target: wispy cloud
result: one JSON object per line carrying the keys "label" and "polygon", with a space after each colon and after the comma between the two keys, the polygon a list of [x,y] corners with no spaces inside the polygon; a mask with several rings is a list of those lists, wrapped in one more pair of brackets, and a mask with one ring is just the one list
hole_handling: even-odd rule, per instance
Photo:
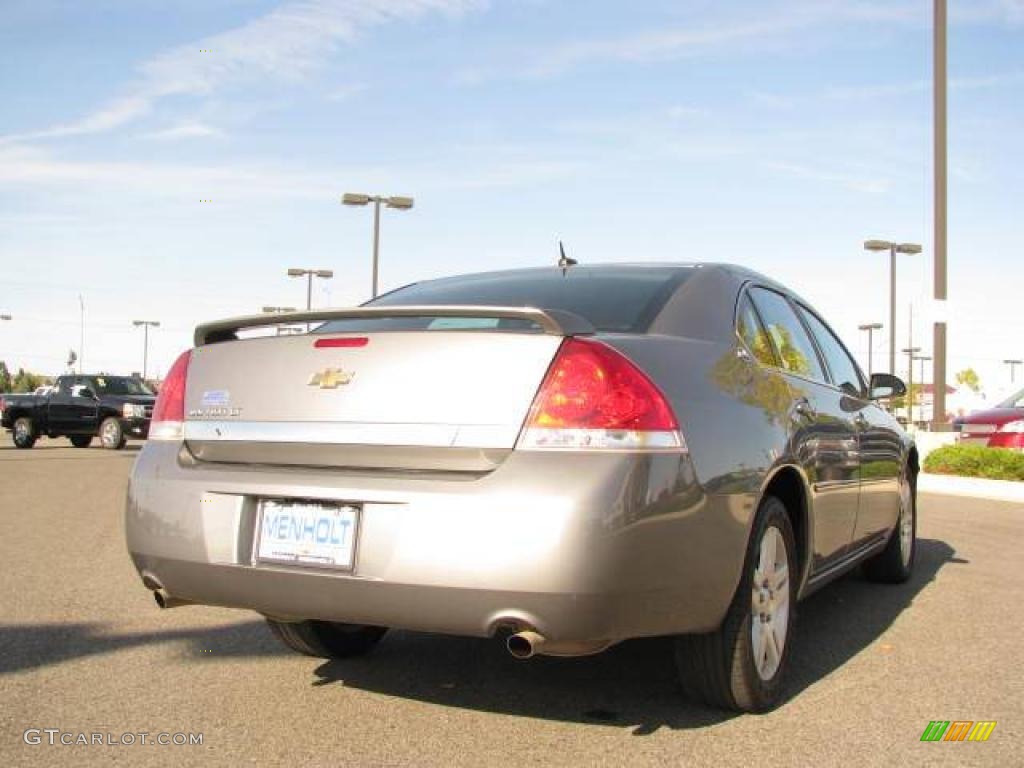
{"label": "wispy cloud", "polygon": [[240,201],[294,199],[330,201],[338,196],[340,178],[349,180],[356,186],[392,186],[397,179],[419,192],[528,186],[578,174],[582,167],[580,162],[557,157],[493,151],[457,151],[452,155],[418,164],[395,166],[350,165],[311,169],[261,163],[179,164],[166,162],[73,160],[38,145],[0,145],[0,190],[10,188],[23,192],[39,189],[49,193],[87,189],[91,193],[128,190],[137,196],[190,203],[202,197],[227,206]]}
{"label": "wispy cloud", "polygon": [[102,132],[121,126],[150,112],[161,99],[173,96],[205,96],[231,84],[256,81],[298,82],[318,69],[343,46],[350,43],[365,30],[392,22],[413,20],[429,13],[458,14],[477,7],[481,0],[294,0],[238,27],[165,51],[138,66],[138,77],[127,93],[79,119],[27,134],[6,137],[6,141],[48,138]]}
{"label": "wispy cloud", "polygon": [[189,139],[212,138],[222,138],[226,135],[219,129],[197,120],[185,120],[163,129],[143,134],[143,138],[164,141],[171,141]]}
{"label": "wispy cloud", "polygon": [[[932,81],[922,79],[912,81],[851,86],[835,86],[826,90],[826,97],[839,100],[866,100],[928,92],[932,87]],[[964,91],[990,89],[1024,84],[1024,69],[1006,72],[950,78],[948,85],[951,91]]]}
{"label": "wispy cloud", "polygon": [[839,185],[854,191],[876,194],[884,193],[892,187],[892,181],[887,178],[867,173],[858,173],[828,169],[794,162],[776,161],[764,162],[764,167],[796,178]]}
{"label": "wispy cloud", "polygon": [[554,76],[585,65],[604,62],[647,63],[706,56],[720,56],[769,49],[792,41],[795,35],[810,29],[844,24],[919,23],[920,15],[915,3],[904,0],[873,2],[861,0],[776,0],[749,4],[721,3],[712,17],[702,13],[699,22],[691,24],[674,23],[606,38],[571,39],[517,55],[516,62],[532,62],[527,65],[496,67],[470,66],[456,74],[455,83],[475,86],[487,80],[512,74],[530,78]]}

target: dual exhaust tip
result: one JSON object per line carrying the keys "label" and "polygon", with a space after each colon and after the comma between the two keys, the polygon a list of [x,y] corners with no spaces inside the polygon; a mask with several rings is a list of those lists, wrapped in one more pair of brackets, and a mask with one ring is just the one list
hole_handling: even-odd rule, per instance
{"label": "dual exhaust tip", "polygon": [[[605,650],[611,643],[604,641],[550,641],[538,632],[528,630],[515,633],[507,638],[506,645],[510,654],[517,659],[527,659],[537,655],[564,656],[576,656],[593,654]],[[168,609],[191,604],[191,601],[174,597],[163,587],[153,589],[154,600],[161,609]]]}

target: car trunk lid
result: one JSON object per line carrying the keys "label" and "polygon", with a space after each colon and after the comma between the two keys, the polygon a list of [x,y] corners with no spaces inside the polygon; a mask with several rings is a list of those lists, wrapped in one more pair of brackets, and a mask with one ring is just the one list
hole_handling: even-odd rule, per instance
{"label": "car trunk lid", "polygon": [[450,471],[486,471],[495,468],[512,449],[536,392],[563,338],[553,325],[545,332],[507,332],[479,330],[398,331],[357,334],[310,334],[253,338],[209,344],[195,348],[189,370],[185,400],[185,441],[190,452],[200,461]]}

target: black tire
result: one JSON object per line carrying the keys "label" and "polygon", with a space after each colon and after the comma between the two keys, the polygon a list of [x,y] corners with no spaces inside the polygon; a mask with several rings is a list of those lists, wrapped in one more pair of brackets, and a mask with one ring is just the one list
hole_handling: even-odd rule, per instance
{"label": "black tire", "polygon": [[68,437],[75,448],[88,448],[91,444],[94,437],[90,435],[76,435]]}
{"label": "black tire", "polygon": [[[886,547],[878,554],[864,562],[863,571],[866,578],[871,582],[896,584],[906,582],[912,574],[917,549],[916,542],[917,515],[916,510],[916,477],[911,470],[906,470],[901,478],[900,485],[900,512],[896,525],[892,531]],[[908,511],[910,516],[908,553],[904,551],[903,527]]]}
{"label": "black tire", "polygon": [[102,446],[107,449],[115,450],[119,450],[125,447],[127,441],[120,423],[116,417],[108,417],[100,423],[99,435]]}
{"label": "black tire", "polygon": [[289,648],[299,653],[320,658],[345,658],[363,655],[371,651],[388,631],[384,627],[348,624],[316,620],[308,620],[294,623],[282,622],[267,618],[267,622],[275,636]]}
{"label": "black tire", "polygon": [[[676,668],[685,693],[706,704],[724,709],[751,712],[765,712],[780,702],[790,650],[793,642],[798,564],[791,523],[784,504],[776,497],[766,496],[759,507],[748,546],[742,575],[732,602],[720,627],[707,634],[678,636],[675,643]],[[754,658],[753,626],[759,626],[766,615],[769,628],[777,590],[755,590],[754,575],[761,557],[762,540],[774,529],[781,536],[786,558],[785,586],[788,592],[784,616],[781,601],[778,605],[779,626],[784,628],[781,652],[771,662],[765,654],[765,678],[759,670]],[[767,613],[754,615],[754,594],[760,596],[770,594],[769,602],[765,603]],[[775,561],[780,557],[776,548],[780,538],[771,533],[776,550]]]}
{"label": "black tire", "polygon": [[30,417],[23,416],[16,419],[12,427],[13,442],[18,449],[31,449],[37,441],[38,437],[34,423]]}

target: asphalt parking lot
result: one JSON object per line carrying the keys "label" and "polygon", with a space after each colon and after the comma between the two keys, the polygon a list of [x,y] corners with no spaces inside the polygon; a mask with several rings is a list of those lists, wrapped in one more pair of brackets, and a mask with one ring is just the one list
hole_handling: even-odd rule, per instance
{"label": "asphalt parking lot", "polygon": [[[789,699],[766,716],[736,716],[689,705],[680,699],[673,681],[670,643],[661,639],[632,641],[590,658],[514,660],[499,642],[394,632],[367,658],[335,663],[297,656],[281,648],[255,614],[192,606],[160,612],[136,577],[125,550],[122,519],[125,486],[137,445],[121,452],[71,449],[64,440],[43,441],[32,451],[13,451],[5,434],[0,452],[0,565],[0,764],[162,764],[455,765],[516,764],[635,765],[903,765],[1018,765],[1024,717],[1024,661],[1019,604],[1024,505],[930,495],[920,498],[919,559],[914,580],[897,587],[872,586],[854,574],[801,603]],[[25,744],[24,732],[30,728],[92,733],[203,733],[203,745],[57,746]],[[920,737],[929,720],[997,720],[988,743],[921,743]]]}

